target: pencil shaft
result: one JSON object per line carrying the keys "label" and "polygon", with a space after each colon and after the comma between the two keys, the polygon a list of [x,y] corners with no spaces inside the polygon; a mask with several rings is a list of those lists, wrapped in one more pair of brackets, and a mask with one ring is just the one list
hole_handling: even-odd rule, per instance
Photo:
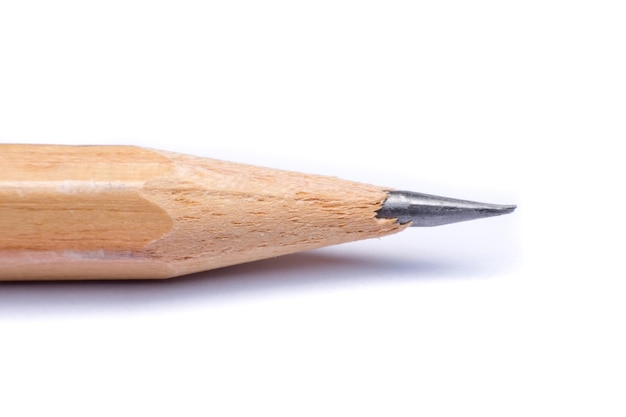
{"label": "pencil shaft", "polygon": [[327,177],[276,170],[127,146],[90,146],[0,145],[0,280],[165,278],[350,241],[386,235],[404,229],[394,218],[382,219],[375,216],[388,195],[383,188]]}

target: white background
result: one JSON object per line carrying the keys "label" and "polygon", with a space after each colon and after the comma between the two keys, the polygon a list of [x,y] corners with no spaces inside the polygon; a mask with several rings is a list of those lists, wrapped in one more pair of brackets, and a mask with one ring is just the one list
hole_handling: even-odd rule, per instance
{"label": "white background", "polygon": [[134,415],[322,415],[433,416],[626,415],[626,275],[624,269],[624,149],[618,145],[626,139],[626,8],[620,1],[452,1],[432,2],[314,1],[211,2],[105,1],[0,1],[0,141],[25,143],[134,144],[463,198],[520,205],[514,215],[431,229],[413,229],[379,240],[359,242],[162,282],[0,284],[0,415]]}

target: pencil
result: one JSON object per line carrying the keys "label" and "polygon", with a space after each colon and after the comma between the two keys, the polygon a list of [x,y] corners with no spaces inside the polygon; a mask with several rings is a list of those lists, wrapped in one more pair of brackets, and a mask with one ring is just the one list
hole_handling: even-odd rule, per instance
{"label": "pencil", "polygon": [[389,235],[411,226],[431,226],[510,213],[516,206],[485,204],[394,190],[330,177],[290,172],[131,146],[81,146],[0,144],[0,280],[152,279],[173,277],[346,242]]}

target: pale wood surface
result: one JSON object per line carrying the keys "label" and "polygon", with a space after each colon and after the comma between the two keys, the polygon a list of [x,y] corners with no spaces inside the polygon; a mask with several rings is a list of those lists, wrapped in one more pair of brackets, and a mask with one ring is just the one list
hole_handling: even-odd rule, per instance
{"label": "pale wood surface", "polygon": [[333,178],[277,170],[128,146],[0,145],[0,280],[167,278],[349,241],[383,236],[404,229],[392,219],[376,219],[375,214],[387,195],[382,188]]}

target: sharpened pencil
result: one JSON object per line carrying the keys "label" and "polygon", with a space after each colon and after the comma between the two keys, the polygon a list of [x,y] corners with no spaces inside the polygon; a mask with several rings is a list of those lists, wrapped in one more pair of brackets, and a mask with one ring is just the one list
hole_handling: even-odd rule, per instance
{"label": "sharpened pencil", "polygon": [[0,147],[0,280],[143,279],[168,278],[340,243],[388,235],[412,226],[432,226],[511,213],[516,206],[486,204],[389,189],[330,177],[284,171],[130,146],[6,145]]}

